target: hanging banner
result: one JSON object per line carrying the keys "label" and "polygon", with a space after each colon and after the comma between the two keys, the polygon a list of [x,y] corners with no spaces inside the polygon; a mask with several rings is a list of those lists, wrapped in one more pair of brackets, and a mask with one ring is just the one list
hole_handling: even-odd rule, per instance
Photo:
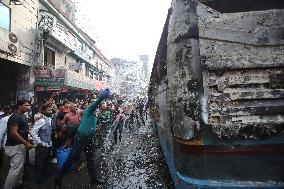
{"label": "hanging banner", "polygon": [[57,86],[55,87],[46,87],[46,91],[61,91],[62,89],[62,87],[58,86],[60,87]]}
{"label": "hanging banner", "polygon": [[70,63],[69,65],[69,69],[73,71],[82,70],[82,63]]}
{"label": "hanging banner", "polygon": [[40,91],[45,91],[45,87],[40,86],[36,86],[35,89],[35,91],[42,92]]}
{"label": "hanging banner", "polygon": [[80,74],[70,70],[67,70],[66,79],[67,83],[66,81],[67,86],[82,89],[92,90],[94,89],[93,84],[92,86],[93,81],[92,79],[86,76],[83,76]]}
{"label": "hanging banner", "polygon": [[65,79],[65,70],[61,69],[53,69],[55,70],[47,69],[37,69],[34,71],[35,75],[35,85],[38,86],[53,86],[59,87],[64,85]]}

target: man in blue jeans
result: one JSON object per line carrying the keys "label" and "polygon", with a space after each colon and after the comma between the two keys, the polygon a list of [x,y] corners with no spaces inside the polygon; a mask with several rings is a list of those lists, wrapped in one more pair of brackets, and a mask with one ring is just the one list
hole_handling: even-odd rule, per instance
{"label": "man in blue jeans", "polygon": [[104,89],[100,95],[93,103],[89,105],[83,113],[79,127],[76,134],[74,138],[74,144],[68,158],[61,168],[57,173],[54,179],[54,184],[55,188],[60,189],[61,185],[62,179],[74,162],[79,159],[82,152],[84,151],[86,158],[88,171],[90,178],[91,184],[101,184],[103,183],[96,178],[96,172],[94,162],[94,135],[95,135],[97,119],[96,114],[96,110],[101,102],[110,95],[110,89]]}

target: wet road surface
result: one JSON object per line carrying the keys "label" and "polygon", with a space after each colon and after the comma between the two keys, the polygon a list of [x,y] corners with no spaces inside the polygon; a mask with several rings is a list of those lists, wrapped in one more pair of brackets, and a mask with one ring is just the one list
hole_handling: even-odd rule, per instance
{"label": "wet road surface", "polygon": [[[115,145],[113,145],[113,138],[112,133],[108,138],[108,144],[109,148],[107,148],[106,152],[102,154],[100,149],[96,149],[96,165],[99,178],[105,182],[105,184],[97,186],[91,185],[89,183],[89,179],[85,163],[81,171],[74,171],[63,178],[62,189],[80,189],[78,188],[87,189],[128,189],[174,189],[168,169],[157,140],[152,131],[151,126],[147,120],[146,126],[138,127],[135,123],[132,127],[134,131],[130,132],[124,128],[122,134],[122,141]],[[44,184],[36,184],[32,182],[34,184],[22,188],[27,189],[49,189],[53,188],[52,181],[52,176],[46,178]],[[30,181],[34,176],[34,172],[32,168],[28,168]]]}

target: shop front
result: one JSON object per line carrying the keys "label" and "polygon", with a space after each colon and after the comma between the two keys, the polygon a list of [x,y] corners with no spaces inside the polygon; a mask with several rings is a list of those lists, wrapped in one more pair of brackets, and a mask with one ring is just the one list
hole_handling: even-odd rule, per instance
{"label": "shop front", "polygon": [[4,59],[0,59],[0,68],[1,66],[0,73],[0,106],[5,105],[9,105],[16,102],[16,100],[23,99],[29,99],[32,90],[30,90],[30,67],[25,65],[14,62]]}
{"label": "shop front", "polygon": [[94,84],[92,79],[80,74],[70,70],[64,69],[35,69],[35,85],[36,97],[39,102],[43,102],[49,99],[53,92],[58,92],[59,96],[55,98],[66,99],[72,101],[76,99],[80,99],[87,98],[95,88]]}

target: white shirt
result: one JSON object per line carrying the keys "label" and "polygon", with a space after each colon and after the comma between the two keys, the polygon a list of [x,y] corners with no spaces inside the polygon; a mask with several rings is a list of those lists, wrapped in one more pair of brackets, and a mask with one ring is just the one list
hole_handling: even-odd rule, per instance
{"label": "white shirt", "polygon": [[[51,123],[52,119],[48,117],[44,116],[37,121],[36,122],[34,126],[31,131],[31,133],[33,140],[34,144],[36,145],[40,144],[46,147],[50,147],[52,146],[52,142],[51,141],[47,143],[47,142],[42,141],[42,137],[47,134],[49,134],[45,132],[51,129],[52,129]],[[45,130],[43,134],[44,135],[40,136],[40,130],[43,129]]]}
{"label": "white shirt", "polygon": [[10,116],[11,115],[4,117],[0,120],[0,146],[3,147],[5,146],[7,138],[7,123]]}

